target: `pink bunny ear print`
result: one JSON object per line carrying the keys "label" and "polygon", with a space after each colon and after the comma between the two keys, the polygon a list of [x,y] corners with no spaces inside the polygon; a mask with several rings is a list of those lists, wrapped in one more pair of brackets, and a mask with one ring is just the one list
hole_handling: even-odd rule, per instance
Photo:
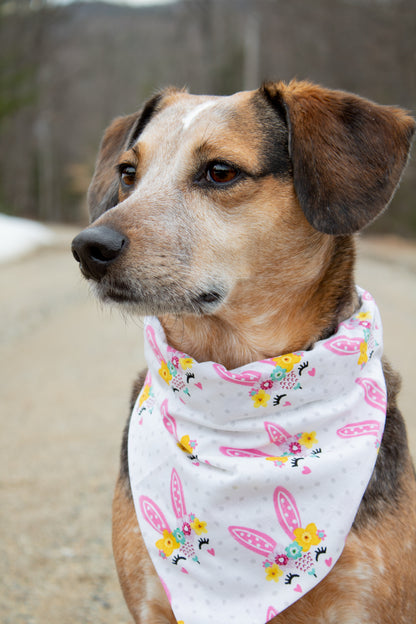
{"label": "pink bunny ear print", "polygon": [[350,338],[343,336],[337,336],[328,340],[323,342],[325,348],[338,355],[349,355],[357,353],[360,353],[360,346],[363,341],[361,338]]}
{"label": "pink bunny ear print", "polygon": [[365,401],[371,406],[380,410],[384,413],[386,410],[387,405],[386,394],[384,390],[374,381],[368,378],[358,378],[354,381],[361,386],[364,390],[365,397]]}
{"label": "pink bunny ear print", "polygon": [[176,427],[176,422],[174,418],[170,415],[167,408],[168,406],[168,401],[166,398],[162,403],[160,408],[163,419],[163,423],[165,427],[171,435],[178,439]]}
{"label": "pink bunny ear print", "polygon": [[287,439],[292,436],[284,429],[278,425],[271,422],[264,422],[265,428],[269,436],[270,442],[274,443],[275,445],[279,446],[284,443]]}
{"label": "pink bunny ear print", "polygon": [[147,339],[158,361],[160,362],[164,361],[164,358],[157,344],[155,332],[153,328],[149,325],[147,325],[145,331]]}
{"label": "pink bunny ear print", "polygon": [[247,457],[245,458],[254,457],[268,457],[268,455],[256,449],[242,449],[230,447],[225,447],[223,446],[219,448],[220,452],[227,456],[232,457]]}
{"label": "pink bunny ear print", "polygon": [[260,555],[267,556],[273,551],[277,544],[274,539],[266,534],[250,528],[238,526],[229,526],[228,529],[233,538],[244,547]]}
{"label": "pink bunny ear print", "polygon": [[175,469],[172,469],[171,478],[171,497],[173,509],[176,516],[179,519],[186,515],[186,509],[184,495],[181,481],[178,474]]}
{"label": "pink bunny ear print", "polygon": [[267,622],[268,622],[274,617],[278,615],[278,613],[273,607],[269,607],[268,611],[267,612]]}
{"label": "pink bunny ear print", "polygon": [[232,383],[241,385],[252,386],[259,381],[261,377],[261,373],[256,371],[245,371],[240,373],[236,373],[229,371],[223,366],[219,364],[213,364],[213,368],[221,378]]}
{"label": "pink bunny ear print", "polygon": [[294,498],[289,491],[282,487],[277,487],[274,492],[274,497],[273,497],[275,509],[280,525],[289,537],[293,539],[294,535],[293,533],[294,529],[301,527],[301,521],[298,509]]}
{"label": "pink bunny ear print", "polygon": [[139,499],[139,503],[142,515],[146,520],[158,533],[162,534],[166,530],[170,533],[171,531],[169,527],[168,523],[162,512],[156,503],[146,496],[141,496]]}
{"label": "pink bunny ear print", "polygon": [[378,437],[380,432],[380,423],[375,420],[367,420],[348,424],[337,430],[337,435],[342,438],[349,438],[362,436],[367,435],[372,435]]}

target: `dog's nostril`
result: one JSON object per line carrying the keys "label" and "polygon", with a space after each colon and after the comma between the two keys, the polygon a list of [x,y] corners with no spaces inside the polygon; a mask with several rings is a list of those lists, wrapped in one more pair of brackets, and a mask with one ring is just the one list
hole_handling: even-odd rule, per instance
{"label": "dog's nostril", "polygon": [[111,228],[104,226],[97,226],[85,230],[78,235],[72,242],[72,252],[76,261],[80,263],[83,272],[86,277],[98,280],[102,278],[106,272],[109,264],[117,258],[128,243],[128,239],[121,233]]}
{"label": "dog's nostril", "polygon": [[74,257],[77,262],[80,262],[81,261],[79,256],[75,249],[73,248],[72,247],[72,252]]}

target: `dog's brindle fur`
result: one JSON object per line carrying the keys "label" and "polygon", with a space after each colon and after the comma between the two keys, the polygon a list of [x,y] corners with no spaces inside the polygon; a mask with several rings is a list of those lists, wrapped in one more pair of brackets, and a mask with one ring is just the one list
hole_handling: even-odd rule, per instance
{"label": "dog's brindle fur", "polygon": [[[358,303],[354,287],[354,234],[376,217],[387,206],[406,164],[415,122],[401,109],[379,106],[351,94],[323,89],[309,83],[293,81],[289,84],[268,83],[258,90],[221,98],[202,97],[169,88],[156,96],[138,113],[115,120],[105,133],[89,193],[93,229],[103,225],[123,234],[124,247],[94,284],[102,301],[115,301],[135,312],[156,314],[164,327],[169,344],[200,361],[213,360],[232,368],[280,354],[310,348],[317,340],[332,335],[339,323],[355,312]],[[416,622],[416,487],[403,421],[396,404],[399,380],[385,362],[388,402],[386,427],[377,462],[342,555],[330,574],[315,588],[274,619],[272,623],[411,624]],[[123,443],[121,469],[113,505],[113,540],[115,559],[124,595],[135,622],[157,624],[176,622],[140,535],[131,496],[127,464],[127,427]],[[212,165],[225,162],[235,178],[228,183],[214,182]],[[132,405],[144,381],[141,376],[134,387]],[[81,268],[88,279],[92,276],[81,258]],[[221,615],[212,613],[212,621],[221,621]]]}

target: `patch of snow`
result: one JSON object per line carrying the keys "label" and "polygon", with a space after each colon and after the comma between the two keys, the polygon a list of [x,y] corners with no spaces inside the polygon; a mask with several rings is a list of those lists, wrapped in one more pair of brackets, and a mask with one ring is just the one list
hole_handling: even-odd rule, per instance
{"label": "patch of snow", "polygon": [[43,225],[34,221],[0,214],[0,263],[4,263],[21,257],[40,247],[51,244],[54,238],[54,234],[50,229]]}

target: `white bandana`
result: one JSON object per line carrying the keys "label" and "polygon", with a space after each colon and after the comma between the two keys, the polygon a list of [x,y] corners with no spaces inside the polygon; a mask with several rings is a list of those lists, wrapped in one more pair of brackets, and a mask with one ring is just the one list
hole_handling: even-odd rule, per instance
{"label": "white bandana", "polygon": [[155,318],[145,319],[145,350],[149,371],[131,417],[128,452],[130,479],[137,516],[145,543],[179,622],[186,624],[210,624],[221,613],[221,622],[244,624],[263,624],[304,595],[325,577],[339,558],[374,467],[384,427],[387,394],[381,365],[382,333],[378,308],[369,294],[357,288],[362,303],[359,311],[340,325],[334,337],[317,342],[313,348],[254,363],[229,371],[219,364],[208,362],[200,363],[168,346],[160,322]]}

